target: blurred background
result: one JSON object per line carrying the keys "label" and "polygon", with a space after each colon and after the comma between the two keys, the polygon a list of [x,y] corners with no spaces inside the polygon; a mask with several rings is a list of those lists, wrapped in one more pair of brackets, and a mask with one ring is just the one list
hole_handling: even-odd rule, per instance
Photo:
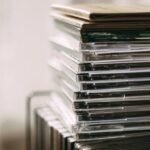
{"label": "blurred background", "polygon": [[[84,3],[89,1],[87,0],[76,0],[72,1],[62,0],[58,1],[46,0],[0,0],[0,150],[25,150],[25,110],[26,98],[31,92],[38,90],[50,90],[53,86],[54,77],[52,77],[47,65],[47,60],[51,57],[50,46],[48,41],[48,37],[54,34],[53,27],[49,16],[48,15],[50,12],[50,4],[58,2],[61,3]],[[150,4],[150,0],[108,0],[90,1],[88,2],[96,3],[96,2],[100,3],[104,2],[107,3],[126,4],[135,5]]]}

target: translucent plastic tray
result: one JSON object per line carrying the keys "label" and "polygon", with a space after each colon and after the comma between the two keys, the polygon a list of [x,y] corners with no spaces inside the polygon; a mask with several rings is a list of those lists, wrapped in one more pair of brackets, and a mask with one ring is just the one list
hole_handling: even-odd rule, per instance
{"label": "translucent plastic tray", "polygon": [[[56,37],[58,38],[52,38],[51,40],[51,44],[52,44],[54,49],[60,52],[66,53],[68,55],[81,62],[100,61],[118,61],[122,59],[122,61],[125,61],[131,59],[137,59],[140,57],[145,57],[149,55],[149,48],[150,44],[144,43],[146,44],[132,44],[128,43],[124,44],[112,43],[88,43],[90,44],[81,43],[78,41],[73,41],[70,39],[62,37],[62,35],[58,36]],[[93,49],[90,48],[90,45],[93,46]],[[75,45],[74,43],[79,43]],[[87,48],[86,50],[84,49]]]}
{"label": "translucent plastic tray", "polygon": [[[109,136],[110,138],[114,136],[114,138],[120,136],[124,135],[125,136],[131,136],[141,134],[145,134],[144,131],[148,131],[150,130],[149,127],[150,122],[148,120],[148,116],[146,117],[136,117],[129,118],[129,122],[128,119],[128,117],[123,116],[121,121],[121,119],[113,118],[109,120],[108,118],[106,119],[98,120],[94,122],[90,119],[92,116],[89,118],[89,121],[83,121],[82,119],[82,122],[75,120],[75,115],[73,112],[71,116],[71,112],[68,107],[70,107],[65,105],[59,99],[58,101],[58,97],[55,96],[53,99],[51,96],[50,106],[51,108],[59,117],[69,129],[73,133],[77,140],[82,140],[80,141],[87,139],[89,140],[93,138],[96,139],[107,139]],[[74,120],[73,118],[71,122],[71,119],[73,115],[74,115]],[[84,117],[86,116],[81,116]]]}
{"label": "translucent plastic tray", "polygon": [[110,150],[111,147],[111,150],[131,150],[136,149],[138,150],[149,149],[150,145],[149,144],[149,139],[150,137],[148,136],[144,136],[146,137],[129,138],[122,139],[122,138],[118,140],[101,141],[87,142],[83,142],[80,144],[78,143],[77,142],[75,146],[77,150],[95,150],[99,149],[106,150]]}
{"label": "translucent plastic tray", "polygon": [[65,32],[56,30],[57,34],[57,37],[54,36],[49,38],[49,42],[50,41],[54,44],[58,46],[60,46],[64,48],[63,50],[74,52],[98,52],[102,54],[124,53],[141,52],[139,51],[147,52],[149,51],[150,43],[147,41],[143,42],[129,41],[125,41],[115,42],[111,41],[105,42],[97,42],[83,43],[79,40],[78,40],[66,33]]}
{"label": "translucent plastic tray", "polygon": [[70,97],[77,99],[83,99],[100,98],[106,98],[121,97],[126,95],[127,96],[144,96],[145,94],[148,95],[150,87],[149,85],[135,86],[121,87],[123,88],[117,87],[119,88],[100,89],[90,90],[80,90],[77,88],[73,86],[67,82],[63,80],[62,81],[62,85],[61,83],[63,91],[67,92]]}
{"label": "translucent plastic tray", "polygon": [[60,93],[59,96],[62,97],[62,100],[68,102],[68,104],[67,105],[71,107],[76,111],[79,112],[77,111],[97,110],[118,109],[116,108],[121,109],[128,106],[141,106],[141,107],[145,105],[150,105],[150,95],[145,93],[145,95],[137,96],[125,96],[121,98],[113,97],[115,98],[110,98],[88,99],[82,99],[76,100],[68,96],[68,94],[64,93]]}
{"label": "translucent plastic tray", "polygon": [[125,70],[126,71],[134,71],[139,70],[144,68],[145,69],[149,69],[150,67],[150,57],[148,55],[145,57],[141,57],[137,60],[130,58],[126,60],[125,61],[121,59],[118,61],[114,60],[116,61],[105,60],[107,61],[101,61],[93,62],[95,61],[89,62],[85,62],[87,63],[77,61],[71,57],[70,56],[59,54],[63,57],[59,57],[61,58],[61,63],[66,66],[68,66],[68,68],[72,68],[72,70],[76,73],[84,73],[93,72],[97,72],[102,73],[100,72],[106,73],[104,72],[109,72],[113,71],[114,73],[116,70],[116,73],[120,71],[121,72]]}
{"label": "translucent plastic tray", "polygon": [[[97,81],[91,81],[85,82],[85,81],[80,82],[74,81],[64,74],[65,75],[61,74],[60,75],[60,76],[62,79],[63,80],[69,84],[70,84],[77,89],[82,91],[83,90],[96,90],[101,89],[118,88],[123,88],[131,86],[143,86],[150,85],[150,78],[135,78],[137,77],[130,79],[120,79],[116,80],[114,79],[110,80],[112,79]],[[61,83],[61,80],[60,81]]]}
{"label": "translucent plastic tray", "polygon": [[130,69],[118,70],[119,71],[115,70],[101,71],[97,71],[82,73],[75,72],[72,68],[67,65],[63,65],[59,59],[55,58],[54,58],[48,62],[50,67],[54,70],[57,75],[59,75],[63,76],[67,79],[69,80],[70,79],[75,82],[85,83],[89,84],[88,83],[96,82],[94,83],[106,83],[111,82],[109,83],[116,82],[131,82],[139,80],[143,80],[147,79],[148,80],[150,76],[150,69],[148,68],[142,68],[135,70]]}

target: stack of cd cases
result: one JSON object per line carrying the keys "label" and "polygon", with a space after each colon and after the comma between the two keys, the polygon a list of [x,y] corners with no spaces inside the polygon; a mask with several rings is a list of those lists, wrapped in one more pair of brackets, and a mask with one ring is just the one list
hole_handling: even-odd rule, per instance
{"label": "stack of cd cases", "polygon": [[136,138],[142,140],[137,141],[142,143],[144,137],[150,136],[150,10],[149,6],[118,6],[104,5],[84,4],[82,5],[75,5],[71,6],[55,5],[52,6],[53,12],[51,15],[54,19],[56,29],[54,37],[50,37],[51,45],[52,43],[54,57],[49,60],[49,66],[54,75],[58,76],[58,90],[51,95],[48,105],[60,121],[58,124],[64,126],[76,143],[80,143],[79,147],[91,145],[89,149],[97,150],[100,149],[109,149],[109,144],[104,145],[99,143],[110,141],[120,141],[117,143],[126,143],[125,145],[131,144],[130,142],[135,140]]}
{"label": "stack of cd cases", "polygon": [[102,140],[83,142],[77,142],[76,140],[63,124],[57,117],[50,109],[50,108],[46,106],[36,109],[35,113],[35,117],[36,125],[35,123],[36,135],[36,150],[110,150],[111,147],[111,150],[132,150],[136,149],[141,150],[149,150],[150,146],[149,142],[150,136],[141,137],[137,137],[128,139],[121,139],[113,140],[109,139],[106,141],[107,140]]}

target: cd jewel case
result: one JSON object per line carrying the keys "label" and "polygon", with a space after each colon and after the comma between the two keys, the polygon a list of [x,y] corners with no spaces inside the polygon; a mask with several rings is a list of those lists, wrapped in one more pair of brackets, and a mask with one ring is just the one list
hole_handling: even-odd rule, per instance
{"label": "cd jewel case", "polygon": [[37,109],[35,114],[36,122],[36,131],[37,137],[36,141],[41,150],[45,149],[58,150],[120,150],[130,150],[134,149],[139,150],[146,150],[150,149],[150,145],[149,141],[150,135],[150,18],[149,20],[150,12],[148,7],[136,6],[129,7],[125,6],[122,8],[109,5],[97,5],[90,4],[86,5],[75,5],[71,6],[53,5],[51,16],[53,18],[56,29],[55,36],[49,38],[52,49],[53,57],[48,60],[49,69],[57,79],[56,83],[58,88],[53,91],[49,98],[46,108],[41,108]]}
{"label": "cd jewel case", "polygon": [[[98,149],[109,150],[110,148],[115,150],[115,149],[119,150],[120,148],[123,150],[128,150],[135,148],[136,146],[139,150],[148,149],[150,148],[149,141],[150,137],[148,133],[144,132],[140,135],[136,132],[137,133],[128,134],[121,136],[119,134],[115,137],[112,138],[113,134],[109,135],[107,131],[109,132],[110,128],[113,128],[113,125],[112,126],[99,126],[100,129],[101,127],[101,131],[106,130],[107,138],[108,139],[102,138],[98,140],[87,141],[89,140],[83,141],[78,141],[73,137],[72,133],[68,131],[66,127],[63,124],[57,117],[50,109],[50,108],[46,106],[36,109],[35,114],[35,118],[36,124],[35,128],[36,130],[35,134],[37,135],[36,138],[36,149],[42,150],[43,149],[55,150],[53,149],[62,150],[91,150]],[[97,137],[98,131],[95,126],[95,133],[91,134],[93,133],[88,132],[87,135],[84,133],[79,136],[81,136],[85,137],[89,136],[93,138]],[[115,125],[117,130],[117,126],[119,128],[120,125]],[[114,131],[115,129],[115,127],[114,126]]]}

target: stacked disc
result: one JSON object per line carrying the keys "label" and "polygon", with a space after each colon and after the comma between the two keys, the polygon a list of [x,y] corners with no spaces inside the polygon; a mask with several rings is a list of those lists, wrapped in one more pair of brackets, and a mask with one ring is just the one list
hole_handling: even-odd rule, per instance
{"label": "stacked disc", "polygon": [[54,69],[54,74],[57,75],[59,80],[57,92],[53,93],[50,100],[49,105],[53,111],[59,118],[67,129],[72,135],[77,142],[89,142],[105,140],[131,139],[128,142],[133,138],[138,137],[142,137],[150,135],[150,15],[149,8],[138,7],[101,5],[78,5],[71,6],[53,5],[53,16],[56,28],[56,36],[50,38],[53,46],[54,57],[49,62],[50,67]]}
{"label": "stacked disc", "polygon": [[35,128],[36,134],[35,145],[35,149],[38,150],[110,150],[111,147],[111,150],[131,150],[135,149],[142,150],[148,150],[150,147],[149,140],[150,136],[142,137],[136,137],[129,140],[127,139],[108,140],[106,141],[101,140],[93,141],[77,142],[75,138],[72,135],[65,127],[63,124],[57,117],[50,109],[49,107],[42,107],[35,110],[35,122],[36,120]]}

